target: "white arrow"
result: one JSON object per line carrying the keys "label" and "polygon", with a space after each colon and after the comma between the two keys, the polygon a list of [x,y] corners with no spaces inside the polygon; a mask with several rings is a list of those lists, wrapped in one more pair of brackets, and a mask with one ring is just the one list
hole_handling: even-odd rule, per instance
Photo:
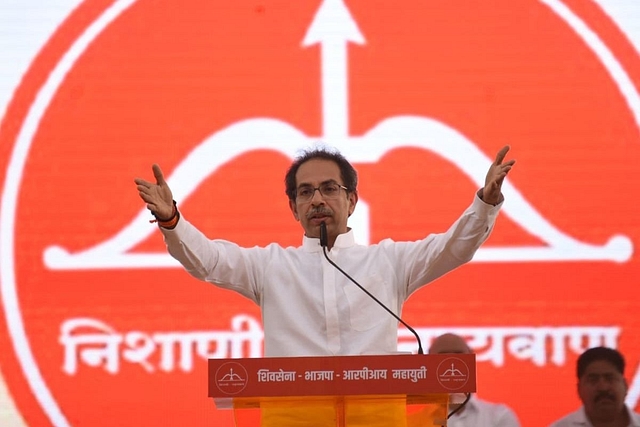
{"label": "white arrow", "polygon": [[318,10],[310,27],[302,43],[304,47],[319,43],[321,47],[322,79],[322,89],[323,139],[338,141],[348,136],[349,128],[348,124],[349,114],[348,107],[347,46],[348,42],[364,44],[365,40],[351,14],[342,0],[324,0]]}

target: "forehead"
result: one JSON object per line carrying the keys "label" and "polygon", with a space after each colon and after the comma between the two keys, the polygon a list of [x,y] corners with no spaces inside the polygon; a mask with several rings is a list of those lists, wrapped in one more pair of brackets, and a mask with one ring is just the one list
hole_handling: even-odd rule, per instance
{"label": "forehead", "polygon": [[330,160],[320,159],[313,159],[307,161],[300,166],[296,174],[296,184],[298,185],[305,184],[318,185],[323,182],[331,180],[341,183],[341,176],[339,166],[334,162]]}
{"label": "forehead", "polygon": [[583,377],[591,374],[601,374],[614,373],[619,374],[619,372],[613,364],[607,361],[603,360],[597,360],[590,363],[586,368],[584,372]]}

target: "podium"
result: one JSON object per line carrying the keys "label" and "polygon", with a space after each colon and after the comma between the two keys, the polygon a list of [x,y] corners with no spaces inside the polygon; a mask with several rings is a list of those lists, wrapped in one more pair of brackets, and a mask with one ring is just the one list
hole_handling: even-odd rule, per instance
{"label": "podium", "polygon": [[235,427],[417,427],[446,426],[450,394],[471,393],[476,391],[475,354],[440,354],[428,355],[394,354],[390,355],[377,355],[225,359],[208,359],[208,396],[213,399],[217,408],[233,410]]}

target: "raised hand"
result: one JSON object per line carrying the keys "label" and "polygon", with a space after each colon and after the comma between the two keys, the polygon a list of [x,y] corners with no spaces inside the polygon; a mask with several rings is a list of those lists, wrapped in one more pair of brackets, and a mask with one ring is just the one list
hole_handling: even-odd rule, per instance
{"label": "raised hand", "polygon": [[160,220],[169,219],[173,216],[174,211],[173,198],[172,193],[164,178],[161,168],[155,163],[152,168],[156,183],[150,182],[140,178],[135,178],[134,181],[137,185],[137,189],[141,198],[146,204],[147,208]]}
{"label": "raised hand", "polygon": [[506,145],[497,154],[495,160],[490,167],[485,178],[485,185],[483,189],[483,195],[482,199],[486,203],[494,205],[498,204],[501,200],[501,187],[505,177],[512,168],[516,161],[513,159],[503,163],[505,157],[511,146]]}

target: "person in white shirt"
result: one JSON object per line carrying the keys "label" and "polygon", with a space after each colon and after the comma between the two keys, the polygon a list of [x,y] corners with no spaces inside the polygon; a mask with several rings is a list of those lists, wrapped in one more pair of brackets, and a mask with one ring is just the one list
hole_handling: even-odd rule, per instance
{"label": "person in white shirt", "polygon": [[[450,398],[458,403],[450,404],[451,411],[456,411],[448,420],[447,427],[520,427],[519,421],[513,410],[506,405],[501,403],[493,403],[482,400],[472,394],[467,403],[460,407],[460,403],[463,399],[462,396],[455,395]],[[447,333],[438,337],[433,340],[429,349],[429,354],[468,354],[472,353],[471,349],[462,337],[451,333]]]}
{"label": "person in white shirt", "polygon": [[640,414],[632,412],[633,411],[624,404],[628,389],[627,381],[624,377],[625,361],[623,355],[617,350],[604,347],[595,347],[587,350],[579,356],[577,363],[577,391],[583,406],[576,411],[552,423],[549,427],[640,427]]}
{"label": "person in white shirt", "polygon": [[[415,242],[394,242],[390,238],[369,246],[357,245],[347,222],[358,201],[357,174],[352,165],[337,151],[320,147],[306,151],[292,163],[284,179],[291,212],[304,230],[302,246],[285,248],[273,243],[265,247],[244,248],[230,241],[211,240],[187,221],[178,210],[171,191],[158,164],[152,166],[155,183],[137,177],[134,181],[140,196],[157,220],[169,252],[194,277],[240,293],[260,306],[264,331],[264,356],[312,356],[362,354],[387,354],[397,351],[397,321],[325,260],[319,238],[321,222],[326,225],[328,254],[331,259],[384,304],[399,315],[403,304],[412,292],[470,260],[491,232],[503,200],[500,186],[516,160],[503,161],[510,147],[505,146],[497,154],[487,173],[484,187],[477,192],[471,205],[446,233],[429,235]],[[415,195],[419,197],[432,197],[435,204],[439,202],[435,195]],[[256,216],[261,210],[269,207],[256,207]]]}

